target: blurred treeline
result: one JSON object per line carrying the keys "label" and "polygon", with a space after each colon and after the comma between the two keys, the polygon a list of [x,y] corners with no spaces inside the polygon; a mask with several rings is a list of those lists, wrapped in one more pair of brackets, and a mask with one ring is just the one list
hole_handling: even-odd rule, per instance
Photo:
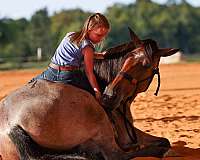
{"label": "blurred treeline", "polygon": [[[135,2],[127,5],[123,4],[116,4],[106,9],[105,13],[104,13],[109,20],[112,28],[105,42],[105,47],[110,47],[119,43],[129,41],[128,28],[129,25],[142,39],[149,38],[155,39],[161,47],[175,47],[180,48],[185,53],[193,54],[200,52],[200,7],[194,7],[192,6],[184,0],[178,3],[172,0],[168,0],[166,4],[162,4],[155,3],[149,0],[138,0]],[[48,10],[45,8],[35,12],[33,16],[28,20],[24,18],[17,19],[4,18],[0,19],[0,58],[3,59],[24,62],[31,60],[36,56],[37,48],[42,48],[44,59],[49,59],[54,52],[57,46],[65,34],[70,31],[79,31],[87,17],[91,14],[80,9],[63,10],[50,16],[48,14]]]}

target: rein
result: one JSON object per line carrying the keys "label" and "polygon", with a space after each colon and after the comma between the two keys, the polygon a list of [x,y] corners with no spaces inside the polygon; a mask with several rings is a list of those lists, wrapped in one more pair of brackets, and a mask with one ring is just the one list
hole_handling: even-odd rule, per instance
{"label": "rein", "polygon": [[[137,88],[138,84],[143,82],[147,80],[149,81],[149,85],[151,83],[155,74],[159,75],[158,76],[158,85],[155,93],[153,94],[157,96],[159,91],[160,85],[160,75],[159,68],[154,68],[152,72],[152,75],[151,76],[137,82],[137,85],[135,91],[132,96],[131,96],[128,97],[125,102],[122,102],[123,106],[123,113],[118,107],[117,111],[123,116],[124,122],[125,127],[128,135],[131,140],[133,143],[133,144],[137,143],[137,136],[135,132],[135,130],[133,126],[129,120],[126,116],[126,107],[127,103],[131,100],[132,97],[135,93],[137,90]],[[125,72],[119,72],[119,74],[129,81],[131,84],[134,79],[132,76]],[[131,129],[132,135],[130,132],[128,128],[128,125]]]}
{"label": "rein", "polygon": [[[134,128],[132,124],[128,119],[126,116],[126,103],[124,103],[123,106],[123,112],[118,108],[117,107],[117,111],[120,113],[124,120],[124,124],[128,135],[131,140],[133,143],[134,144],[138,143],[137,142],[137,136]],[[128,126],[131,128],[132,136],[128,128]]]}

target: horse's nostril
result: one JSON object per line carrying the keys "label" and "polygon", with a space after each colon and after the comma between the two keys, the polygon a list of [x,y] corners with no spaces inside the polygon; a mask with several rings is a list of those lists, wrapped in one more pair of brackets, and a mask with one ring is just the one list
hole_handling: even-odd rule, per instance
{"label": "horse's nostril", "polygon": [[101,98],[101,104],[106,111],[111,111],[115,108],[112,108],[115,106],[113,105],[116,98],[116,97],[112,95],[113,96],[111,96],[104,94],[103,94]]}
{"label": "horse's nostril", "polygon": [[113,93],[112,99],[116,98],[117,94],[116,90],[115,92],[114,90]]}
{"label": "horse's nostril", "polygon": [[101,101],[106,101],[108,96],[109,95],[103,94],[101,98],[103,100]]}
{"label": "horse's nostril", "polygon": [[107,100],[112,99],[112,96],[105,94],[103,94],[102,97],[103,100]]}
{"label": "horse's nostril", "polygon": [[116,94],[113,94],[112,96],[105,94],[103,94],[101,98],[102,102],[105,104],[110,104],[115,100],[116,96]]}

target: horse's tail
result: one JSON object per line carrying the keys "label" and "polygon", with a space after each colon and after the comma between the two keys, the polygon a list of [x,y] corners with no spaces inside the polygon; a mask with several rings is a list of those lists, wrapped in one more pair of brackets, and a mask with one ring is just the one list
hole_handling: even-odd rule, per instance
{"label": "horse's tail", "polygon": [[45,148],[36,143],[27,133],[21,126],[17,125],[13,127],[8,135],[14,144],[15,145],[20,157],[20,160],[88,160],[88,155],[84,152],[78,151],[78,149],[76,148],[66,152],[66,151],[59,152],[57,151]]}

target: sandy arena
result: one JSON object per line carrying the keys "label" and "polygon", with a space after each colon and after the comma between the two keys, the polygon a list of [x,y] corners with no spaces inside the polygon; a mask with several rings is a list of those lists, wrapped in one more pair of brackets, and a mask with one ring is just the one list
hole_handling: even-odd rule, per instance
{"label": "sandy arena", "polygon": [[[151,134],[168,138],[173,146],[173,150],[181,156],[185,157],[177,157],[163,158],[163,160],[200,160],[200,64],[171,64],[169,65],[160,65],[161,81],[161,87],[159,93],[157,97],[153,95],[156,89],[157,85],[157,77],[154,78],[153,82],[147,92],[139,94],[135,100],[131,107],[134,118],[135,119],[134,124],[135,126],[144,131]],[[25,70],[21,71],[0,71],[0,99],[7,95],[12,91],[18,88],[29,81],[33,77],[40,73],[42,70]],[[133,160],[139,160],[143,159],[148,160],[158,160],[158,158],[136,158]]]}

